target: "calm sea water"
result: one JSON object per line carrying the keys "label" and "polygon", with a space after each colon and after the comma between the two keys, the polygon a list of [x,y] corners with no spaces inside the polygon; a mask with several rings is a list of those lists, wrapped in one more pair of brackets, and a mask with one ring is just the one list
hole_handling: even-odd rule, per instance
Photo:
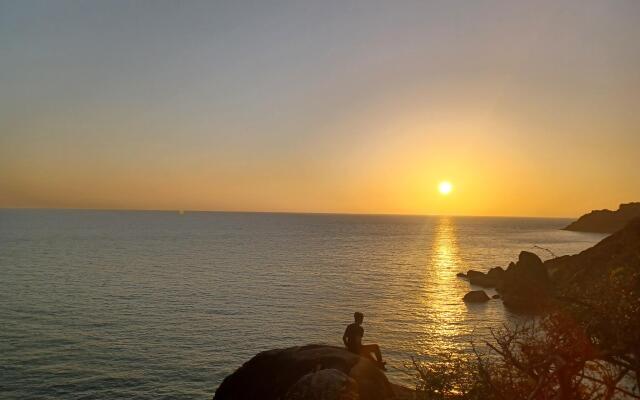
{"label": "calm sea water", "polygon": [[578,252],[601,240],[602,235],[559,231],[569,220],[553,219],[205,213],[0,210],[0,391],[2,399],[168,398],[207,399],[224,377],[260,350],[312,343],[340,344],[343,331],[356,309],[365,313],[365,341],[379,343],[390,364],[389,376],[395,381],[408,382],[400,367],[414,355],[425,357],[447,349],[467,349],[471,340],[479,342],[488,335],[488,329],[515,318],[498,300],[481,305],[466,305],[460,300],[470,287],[454,275],[471,268],[483,270],[513,261],[521,250],[533,250],[534,245],[546,247],[558,255]]}

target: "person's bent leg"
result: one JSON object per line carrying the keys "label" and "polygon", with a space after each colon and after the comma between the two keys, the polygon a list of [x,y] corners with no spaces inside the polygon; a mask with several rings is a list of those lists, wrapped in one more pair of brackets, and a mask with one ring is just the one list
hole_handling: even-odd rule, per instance
{"label": "person's bent leg", "polygon": [[369,359],[375,361],[375,358],[373,358],[373,350],[370,345],[366,344],[362,344],[364,345],[360,346],[360,355]]}
{"label": "person's bent leg", "polygon": [[380,349],[378,345],[376,344],[372,344],[371,347],[371,351],[374,353],[377,360],[377,361],[382,362],[382,357]]}
{"label": "person's bent leg", "polygon": [[360,350],[360,355],[366,358],[368,358],[375,361],[375,360],[372,354],[373,349],[368,345],[361,345]]}
{"label": "person's bent leg", "polygon": [[[363,345],[361,348],[361,355],[374,360],[375,361],[382,362],[382,359],[381,352],[378,345],[376,344],[371,344],[369,345]],[[372,353],[375,354],[375,359],[372,355]]]}

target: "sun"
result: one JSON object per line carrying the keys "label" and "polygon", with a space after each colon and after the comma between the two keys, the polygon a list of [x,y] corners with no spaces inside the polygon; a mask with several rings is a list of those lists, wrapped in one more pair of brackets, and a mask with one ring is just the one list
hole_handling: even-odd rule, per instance
{"label": "sun", "polygon": [[443,181],[439,183],[438,188],[440,194],[444,195],[448,195],[453,189],[453,185],[448,181]]}

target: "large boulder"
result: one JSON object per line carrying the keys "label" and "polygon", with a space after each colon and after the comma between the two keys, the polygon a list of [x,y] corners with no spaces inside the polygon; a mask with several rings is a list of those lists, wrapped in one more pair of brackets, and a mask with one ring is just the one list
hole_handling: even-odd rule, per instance
{"label": "large boulder", "polygon": [[466,277],[470,279],[484,276],[484,273],[474,270],[468,270],[466,274]]}
{"label": "large boulder", "polygon": [[501,285],[504,279],[505,270],[501,267],[497,267],[491,268],[487,273],[486,275],[488,279],[494,283],[494,287],[497,287]]}
{"label": "large boulder", "polygon": [[531,252],[525,251],[521,251],[518,258],[518,261],[515,266],[525,269],[539,270],[543,267],[543,263],[537,254]]}
{"label": "large boulder", "polygon": [[357,382],[346,374],[339,370],[335,369],[324,369],[317,371],[311,372],[305,375],[296,382],[288,391],[284,400],[334,400],[357,399],[359,395]]}
{"label": "large boulder", "polygon": [[214,400],[247,400],[252,399],[271,400],[286,399],[290,400],[313,399],[331,399],[333,395],[341,394],[345,395],[356,389],[360,400],[381,400],[393,398],[393,390],[385,375],[371,360],[352,353],[343,348],[324,345],[307,345],[302,346],[271,350],[260,353],[245,363],[233,373],[225,378],[213,396]]}
{"label": "large boulder", "polygon": [[501,285],[503,281],[505,271],[500,267],[496,267],[490,269],[486,274],[478,271],[473,270],[469,270],[466,275],[470,283],[470,284],[483,287],[493,288],[497,287]]}
{"label": "large boulder", "polygon": [[469,270],[466,275],[467,279],[468,279],[470,284],[478,286],[487,287],[491,287],[491,282],[488,281],[486,275],[482,272],[474,270]]}
{"label": "large boulder", "polygon": [[499,289],[503,302],[506,306],[519,311],[537,311],[545,307],[550,299],[551,290],[551,286],[547,270],[541,260],[536,254],[522,250],[516,263],[511,263],[503,275],[503,279]]}
{"label": "large boulder", "polygon": [[464,302],[477,303],[482,303],[490,300],[490,299],[486,293],[482,290],[477,290],[475,291],[471,291],[466,294],[463,298]]}

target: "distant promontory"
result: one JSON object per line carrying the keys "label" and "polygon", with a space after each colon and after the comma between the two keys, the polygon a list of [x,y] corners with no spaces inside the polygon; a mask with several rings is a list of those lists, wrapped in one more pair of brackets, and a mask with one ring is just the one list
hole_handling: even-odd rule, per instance
{"label": "distant promontory", "polygon": [[633,202],[631,203],[621,204],[617,210],[613,211],[607,209],[601,210],[596,210],[584,215],[564,228],[565,230],[587,232],[612,233],[621,229],[629,222],[633,219],[640,216],[640,202]]}

